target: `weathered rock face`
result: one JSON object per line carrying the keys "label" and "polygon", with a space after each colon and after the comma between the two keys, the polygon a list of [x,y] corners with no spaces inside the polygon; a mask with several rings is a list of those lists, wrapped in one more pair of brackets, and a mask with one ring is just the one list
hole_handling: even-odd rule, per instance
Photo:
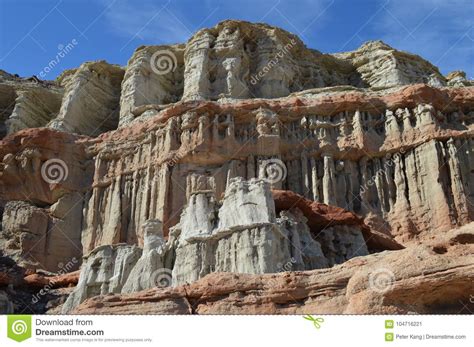
{"label": "weathered rock face", "polygon": [[[231,179],[222,203],[218,205],[209,193],[196,193],[191,196],[189,203],[182,215],[180,224],[172,229],[169,242],[174,245],[175,257],[172,276],[174,285],[195,281],[207,274],[213,272],[262,273],[269,273],[281,271],[283,264],[290,263],[292,270],[328,267],[328,263],[318,242],[312,238],[300,211],[282,213],[281,219],[276,217],[275,209],[268,183],[262,180],[247,182],[240,178]],[[364,239],[360,254],[367,251]]]}
{"label": "weathered rock face", "polygon": [[75,314],[230,314],[321,314],[452,314],[469,313],[474,308],[469,295],[474,290],[473,237],[473,223],[466,227],[446,233],[429,242],[398,251],[384,252],[355,258],[333,268],[308,271],[295,271],[261,275],[218,273],[209,275],[191,284],[172,288],[158,288],[126,295],[99,296],[88,300],[74,310]]}
{"label": "weathered rock face", "polygon": [[120,124],[126,124],[133,120],[137,115],[142,115],[145,117],[149,114],[154,115],[159,109],[160,105],[173,103],[179,101],[183,95],[184,45],[178,45],[174,46],[143,46],[138,48],[130,59],[122,82],[120,102]]}
{"label": "weathered rock face", "polygon": [[82,257],[81,231],[82,227],[82,212],[85,194],[92,181],[93,171],[93,164],[87,161],[87,155],[81,138],[68,134],[44,128],[24,130],[9,136],[1,141],[0,150],[4,155],[0,168],[0,189],[2,200],[7,201],[3,209],[2,229],[0,233],[0,241],[6,253],[13,256],[19,263],[29,268],[55,271],[74,257],[78,259]]}
{"label": "weathered rock face", "polygon": [[464,71],[453,71],[446,76],[447,84],[450,86],[460,87],[465,86],[474,86],[474,81],[471,81],[467,79],[466,74]]}
{"label": "weathered rock face", "polygon": [[73,135],[44,128],[37,129],[27,129],[11,135],[0,141],[0,155],[2,159],[0,166],[0,191],[2,200],[19,200],[28,201],[42,207],[53,204],[65,194],[77,192],[82,193],[86,191],[90,185],[93,177],[93,164],[89,159],[84,138]]}
{"label": "weathered rock face", "polygon": [[[21,265],[31,269],[46,269],[50,271],[57,271],[72,258],[80,259],[82,255],[81,234],[80,234],[82,211],[82,195],[70,194],[62,197],[54,204],[48,208],[40,208],[23,201],[10,201],[6,204],[3,215],[2,228],[0,235],[0,242],[3,246],[4,252],[17,260]],[[76,264],[70,271],[80,265]]]}
{"label": "weathered rock face", "polygon": [[31,90],[17,91],[18,96],[15,101],[15,106],[6,123],[8,129],[8,133],[13,133],[22,129],[40,127],[45,126],[50,121],[58,115],[62,94],[43,88],[36,88]]}
{"label": "weathered rock face", "polygon": [[88,62],[75,69],[65,71],[55,82],[43,81],[34,76],[26,80],[0,70],[0,136],[26,128],[46,126],[65,131],[94,136],[127,124],[137,118],[150,117],[167,105],[182,100],[203,100],[269,98],[285,97],[292,93],[316,88],[345,85],[382,88],[419,83],[426,83],[436,87],[447,86],[472,86],[474,82],[467,80],[463,71],[454,71],[444,78],[435,66],[418,56],[397,50],[380,41],[368,42],[355,51],[335,54],[325,54],[306,47],[298,37],[281,29],[262,24],[228,20],[220,23],[213,28],[199,30],[186,44],[165,46],[142,46],[136,50],[125,69],[102,61]]}
{"label": "weathered rock face", "polygon": [[166,245],[162,235],[162,223],[156,220],[151,220],[144,224],[144,245],[143,249],[133,246],[122,244],[98,247],[84,258],[84,263],[81,270],[79,283],[62,308],[62,313],[67,313],[86,299],[100,294],[117,293],[130,293],[159,286],[169,286],[171,282],[171,260],[170,245]]}
{"label": "weathered rock face", "polygon": [[61,130],[92,136],[96,136],[100,133],[117,128],[119,118],[119,112],[120,86],[123,78],[124,72],[120,67],[108,64],[104,61],[83,63],[78,69],[66,71],[59,79],[59,84],[64,87],[65,93],[58,116],[49,124],[50,127]]}
{"label": "weathered rock face", "polygon": [[[66,71],[54,83],[0,73],[0,136],[10,133],[0,143],[0,210],[3,214],[0,247],[29,271],[42,269],[54,272],[71,257],[85,256],[80,283],[68,302],[66,311],[95,294],[129,293],[170,282],[175,285],[195,281],[212,272],[243,272],[252,274],[331,267],[371,253],[408,248],[451,229],[471,223],[474,215],[474,86],[461,71],[443,77],[435,66],[415,55],[396,50],[380,42],[370,42],[351,52],[330,55],[307,48],[296,36],[268,25],[226,20],[215,27],[199,31],[184,45],[139,47],[124,68],[101,61],[84,63],[77,69]],[[118,265],[101,270],[94,263],[109,264],[115,258]],[[186,311],[190,307],[181,299],[173,308]],[[150,273],[151,280],[141,281]]]}
{"label": "weathered rock face", "polygon": [[121,245],[105,246],[96,249],[85,257],[82,267],[79,282],[75,290],[68,298],[63,307],[63,312],[67,312],[87,298],[102,294],[115,293],[120,293],[134,265],[140,257],[142,252],[141,249],[135,246]]}
{"label": "weathered rock face", "polygon": [[[122,293],[130,293],[162,285],[166,286],[171,283],[160,283],[160,271],[164,271],[164,273],[171,273],[171,270],[165,271],[171,267],[166,251],[168,250],[163,235],[162,223],[157,220],[149,220],[144,225],[144,244],[141,257],[133,267],[122,289]],[[163,278],[163,280],[168,280],[167,278]]]}
{"label": "weathered rock face", "polygon": [[54,276],[52,273],[43,271],[33,272],[18,265],[12,258],[3,255],[2,251],[0,251],[0,314],[24,313],[22,314],[44,313],[64,303],[67,296],[71,291],[71,286],[78,284],[79,271],[70,272],[75,264],[77,265],[80,260],[74,259],[66,264]]}
{"label": "weathered rock face", "polygon": [[[143,227],[143,250],[139,259],[128,254],[136,249],[124,244],[112,246],[100,246],[87,257],[80,278],[93,278],[93,282],[80,282],[78,286],[64,307],[64,312],[69,311],[87,298],[97,295],[95,291],[90,291],[88,287],[101,288],[101,294],[110,293],[130,293],[154,287],[174,286],[195,281],[212,272],[227,272],[256,274],[322,268],[341,263],[353,257],[368,254],[368,249],[361,231],[364,226],[345,224],[343,217],[339,221],[339,225],[322,228],[316,239],[312,236],[305,217],[299,209],[280,210],[280,218],[277,218],[274,203],[268,182],[254,179],[247,182],[241,178],[234,178],[230,182],[222,202],[217,202],[209,192],[202,191],[193,193],[181,217],[180,223],[173,228],[166,244],[163,238],[162,222],[155,220],[148,220]],[[96,275],[98,266],[92,264],[102,263],[114,261],[120,272],[120,285],[109,286],[109,277],[114,279],[119,275],[107,266],[108,274]],[[122,260],[122,253],[127,254],[127,260]],[[315,213],[317,217],[324,218],[324,214]],[[109,250],[113,250],[114,254],[110,257]]]}
{"label": "weathered rock face", "polygon": [[93,241],[87,249],[112,242],[134,242],[140,238],[137,232],[144,221],[157,218],[163,221],[166,236],[170,227],[178,222],[179,216],[191,193],[196,190],[211,190],[217,199],[221,197],[231,177],[251,178],[264,176],[269,169],[282,174],[275,187],[293,191],[315,201],[342,207],[364,216],[369,225],[404,242],[432,229],[449,230],[454,225],[462,225],[472,219],[473,208],[472,141],[472,125],[474,94],[472,88],[452,89],[438,89],[417,85],[377,92],[345,91],[306,92],[290,98],[223,103],[205,102],[181,103],[161,111],[154,119],[104,135],[96,146],[96,171],[91,198],[87,205],[83,234]]}
{"label": "weathered rock face", "polygon": [[50,82],[41,81],[34,77],[27,79],[22,78],[12,75],[0,70],[0,138],[2,138],[7,134],[13,133],[22,129],[40,127],[44,126],[51,120],[57,116],[61,104],[62,94],[62,88]]}
{"label": "weathered rock face", "polygon": [[299,38],[285,31],[263,24],[253,24],[235,21],[225,21],[210,29],[204,29],[195,34],[187,43],[185,54],[184,89],[183,99],[200,99],[215,100],[221,98],[232,98],[243,99],[256,97],[271,98],[286,96],[295,91],[319,87],[350,84],[362,86],[352,65],[316,51],[306,48]]}
{"label": "weathered rock face", "polygon": [[355,51],[339,54],[335,54],[336,57],[349,60],[353,66],[355,66],[363,81],[370,87],[387,87],[418,83],[425,83],[437,87],[446,86],[446,78],[441,75],[437,67],[418,56],[409,53],[396,50],[381,41],[369,41]]}

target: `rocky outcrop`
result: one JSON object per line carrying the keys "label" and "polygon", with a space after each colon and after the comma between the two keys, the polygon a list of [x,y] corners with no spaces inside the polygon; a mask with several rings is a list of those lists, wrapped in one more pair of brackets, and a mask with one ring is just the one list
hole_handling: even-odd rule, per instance
{"label": "rocky outcrop", "polygon": [[184,71],[184,45],[176,45],[174,46],[141,46],[134,53],[128,63],[122,83],[121,87],[120,108],[120,125],[128,123],[140,115],[144,117],[155,114],[160,109],[160,105],[169,104],[179,101],[183,95]]}
{"label": "rocky outcrop", "polygon": [[[278,219],[268,181],[254,179],[247,182],[241,178],[232,178],[222,201],[217,202],[210,192],[203,191],[193,192],[178,224],[172,228],[168,242],[164,241],[161,221],[150,220],[145,223],[143,233],[144,242],[143,251],[128,245],[100,246],[85,258],[79,285],[64,306],[63,311],[67,312],[89,297],[96,295],[99,287],[101,293],[129,293],[148,288],[191,283],[212,272],[249,273],[253,274],[272,273],[288,270],[308,270],[333,266],[354,257],[368,254],[368,250],[359,225],[353,225],[339,221],[339,225],[322,227],[316,238],[311,235],[307,220],[299,209],[293,207],[281,211]],[[109,281],[120,279],[120,283],[109,284]],[[323,218],[316,212],[312,212],[318,218]],[[115,263],[113,270],[108,264]],[[140,259],[135,255],[140,252]]]}
{"label": "rocky outcrop", "polygon": [[397,50],[380,41],[367,42],[355,51],[335,54],[325,54],[306,47],[298,37],[281,29],[258,23],[226,20],[212,28],[199,30],[186,44],[162,46],[142,46],[137,49],[124,69],[103,61],[86,62],[76,69],[67,70],[54,82],[40,80],[36,76],[26,79],[0,71],[0,136],[26,128],[48,126],[59,130],[94,136],[127,124],[137,118],[146,119],[166,107],[181,100],[218,100],[286,97],[292,93],[318,88],[334,86],[346,86],[384,88],[417,83],[425,83],[437,87],[446,86],[470,86],[472,81],[468,81],[462,71],[456,71],[443,78],[435,66],[418,56]]}
{"label": "rocky outcrop", "polygon": [[[27,270],[57,272],[71,257],[83,259],[80,280],[64,309],[68,312],[90,296],[111,293],[132,293],[157,286],[195,282],[216,271],[253,274],[335,268],[356,258],[379,259],[373,254],[388,250],[402,253],[454,228],[470,224],[474,215],[474,88],[460,71],[443,77],[435,66],[417,56],[396,50],[381,42],[368,42],[356,51],[329,55],[307,48],[296,36],[268,25],[226,20],[213,28],[200,30],[185,44],[139,47],[124,68],[101,61],[84,63],[78,68],[64,72],[54,83],[0,73],[0,135],[15,130],[0,142],[0,210],[3,216],[0,247]],[[170,305],[181,311],[190,309],[184,297]]]}
{"label": "rocky outcrop", "polygon": [[103,246],[96,249],[92,252],[84,257],[78,284],[74,291],[68,298],[63,307],[63,312],[67,312],[86,299],[101,294],[116,293],[120,293],[128,277],[133,266],[141,256],[141,249],[135,246],[117,245],[112,246]]}
{"label": "rocky outcrop", "polygon": [[303,213],[307,220],[307,224],[313,235],[317,236],[327,228],[338,227],[344,228],[351,227],[361,231],[368,249],[372,252],[387,250],[394,250],[403,249],[402,245],[398,243],[391,237],[368,227],[360,217],[355,214],[340,207],[328,205],[307,199],[302,196],[291,191],[273,190],[272,193],[274,200],[277,213],[283,210],[293,209],[297,208]]}
{"label": "rocky outcrop", "polygon": [[[470,170],[472,159],[471,141],[474,94],[470,88],[454,89],[437,89],[422,85],[376,92],[328,90],[324,92],[305,92],[290,98],[220,103],[204,101],[180,103],[161,111],[152,119],[104,135],[96,146],[96,173],[91,197],[87,205],[83,234],[93,241],[84,243],[88,249],[111,242],[135,242],[140,239],[140,226],[148,219],[163,220],[165,237],[170,227],[176,224],[187,199],[194,190],[212,190],[217,200],[221,197],[230,178],[239,176],[248,179],[264,175],[267,165],[281,171],[281,177],[274,187],[293,191],[311,200],[339,206],[363,216],[368,225],[403,242],[422,236],[424,231],[433,229],[448,230],[454,225],[462,225],[472,218],[472,204],[461,201],[472,201],[472,177]],[[105,199],[106,208],[99,208]],[[459,204],[450,204],[457,199]]]}
{"label": "rocky outcrop", "polygon": [[[40,208],[23,201],[9,201],[6,205],[4,210],[0,238],[5,253],[13,257],[21,265],[30,269],[43,269],[56,272],[72,259],[80,259],[82,255],[81,235],[80,233],[82,213],[82,195],[69,194],[64,196],[49,208]],[[77,268],[80,263],[76,263],[70,270]]]}
{"label": "rocky outcrop", "polygon": [[92,165],[86,161],[87,155],[80,139],[73,135],[43,128],[23,130],[2,140],[1,150],[4,154],[0,169],[0,190],[2,199],[8,201],[4,206],[2,226],[0,233],[0,243],[4,244],[5,252],[13,257],[24,266],[34,269],[40,268],[50,271],[58,271],[58,265],[68,263],[73,257],[82,258],[81,232],[84,195],[92,179]]}
{"label": "rocky outcrop", "polygon": [[106,63],[105,61],[83,63],[78,69],[65,71],[59,78],[58,83],[65,88],[64,96],[58,116],[49,124],[49,127],[85,135],[96,136],[103,132],[117,128],[119,120],[119,101],[121,93],[120,86],[123,78],[124,72],[120,67]]}
{"label": "rocky outcrop", "polygon": [[286,96],[293,92],[306,89],[336,85],[361,85],[352,65],[306,47],[299,38],[283,30],[263,24],[254,24],[238,21],[223,21],[213,28],[200,30],[187,42],[185,54],[184,89],[183,99],[200,99],[215,100],[221,98],[273,98]]}
{"label": "rocky outcrop", "polygon": [[5,123],[8,129],[8,133],[13,133],[23,129],[41,127],[47,125],[51,120],[57,116],[60,108],[62,94],[43,88],[35,88],[30,90],[16,91],[17,95],[14,108],[8,119]]}
{"label": "rocky outcrop", "polygon": [[[74,272],[70,272],[74,264],[73,261],[65,265],[55,274],[49,272],[41,271],[35,272],[20,266],[10,257],[6,256],[0,250],[0,314],[23,314],[44,313],[64,303],[73,286],[77,284],[79,276],[78,271]],[[75,259],[75,265],[79,261]]]}
{"label": "rocky outcrop", "polygon": [[442,76],[437,68],[429,62],[416,55],[401,51],[396,50],[381,41],[369,41],[353,52],[334,54],[337,58],[349,60],[360,74],[362,79],[368,86],[377,88],[381,87],[384,88],[401,85],[420,83],[425,83],[437,87],[446,86],[446,79]]}
{"label": "rocky outcrop", "polygon": [[464,71],[452,71],[447,76],[446,75],[447,85],[457,87],[470,86],[474,86],[474,81],[472,80],[468,80]]}
{"label": "rocky outcrop", "polygon": [[[310,269],[327,267],[328,263],[319,243],[312,238],[304,219],[299,211],[287,211],[277,218],[273,201],[268,184],[264,180],[247,182],[240,178],[233,178],[230,183],[221,204],[217,203],[210,193],[195,193],[190,197],[190,201],[183,213],[180,224],[172,229],[170,236],[170,242],[175,244],[175,258],[172,277],[174,285],[193,282],[211,272],[266,273],[278,272],[287,263],[294,269]],[[367,250],[364,244],[360,249],[361,254]]]}
{"label": "rocky outcrop", "polygon": [[32,274],[24,277],[23,281],[26,285],[36,287],[43,287],[47,286],[52,288],[69,287],[77,285],[79,280],[80,270],[53,276],[46,276],[43,274],[39,273]]}
{"label": "rocky outcrop", "polygon": [[414,246],[403,250],[379,253],[353,259],[332,268],[309,271],[300,271],[261,275],[219,273],[211,274],[192,284],[171,288],[158,288],[126,295],[99,296],[88,300],[74,310],[75,314],[229,314],[304,314],[412,314],[467,313],[474,308],[469,296],[474,289],[474,266],[472,261],[473,243],[455,241],[462,235],[472,235],[473,227],[471,223],[468,230],[454,230],[427,244]]}
{"label": "rocky outcrop", "polygon": [[85,138],[71,134],[44,128],[26,129],[11,135],[0,141],[0,155],[2,159],[0,165],[0,189],[1,199],[5,201],[14,200],[28,201],[40,207],[55,204],[64,194],[78,192],[82,193],[87,190],[91,183],[93,176],[93,164],[89,159]]}
{"label": "rocky outcrop", "polygon": [[0,138],[20,130],[28,128],[42,127],[58,115],[59,110],[63,93],[62,88],[50,82],[42,81],[35,77],[29,78],[22,78],[12,75],[0,70]]}
{"label": "rocky outcrop", "polygon": [[141,256],[133,267],[122,289],[122,293],[130,293],[158,286],[169,286],[171,277],[171,265],[168,252],[169,248],[164,242],[162,224],[159,220],[149,220],[144,225],[144,244]]}

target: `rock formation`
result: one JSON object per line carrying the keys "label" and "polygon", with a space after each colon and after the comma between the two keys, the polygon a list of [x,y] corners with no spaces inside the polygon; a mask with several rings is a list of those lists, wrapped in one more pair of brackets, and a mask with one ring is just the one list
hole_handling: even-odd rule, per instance
{"label": "rock formation", "polygon": [[12,75],[0,70],[0,138],[3,138],[6,134],[10,134],[22,129],[40,127],[45,126],[58,115],[63,92],[61,87],[54,83],[42,81],[35,77],[26,79]]}
{"label": "rock formation", "polygon": [[453,230],[426,243],[396,251],[379,253],[355,258],[333,268],[308,271],[295,271],[261,275],[222,273],[211,274],[196,282],[178,287],[158,288],[126,295],[99,296],[88,300],[74,310],[74,314],[230,314],[324,314],[440,314],[445,313],[470,314],[474,305],[468,298],[474,287],[474,265],[472,260],[474,229],[472,223],[463,228]]}
{"label": "rock formation", "polygon": [[64,309],[66,312],[70,307],[74,307],[85,299],[99,294],[120,293],[127,279],[132,267],[140,257],[141,251],[138,247],[126,245],[114,245],[112,246],[105,246],[99,247],[89,254],[84,257],[81,273],[79,277],[79,282],[73,293],[69,296],[65,304]]}
{"label": "rock formation", "polygon": [[[221,202],[217,202],[211,191],[200,191],[192,194],[178,224],[172,228],[168,241],[164,242],[161,222],[152,219],[144,223],[143,250],[126,244],[98,247],[87,256],[81,272],[81,281],[64,306],[63,312],[68,312],[86,299],[99,294],[116,293],[129,293],[158,286],[176,285],[193,282],[212,272],[225,272],[258,274],[279,272],[285,270],[308,270],[332,266],[357,256],[367,255],[369,251],[361,229],[367,227],[363,223],[350,225],[350,218],[356,217],[345,210],[336,225],[326,225],[313,237],[304,215],[296,206],[282,211],[278,219],[269,183],[261,179],[244,180],[239,177],[231,179]],[[314,212],[315,217],[321,219],[328,218],[325,213]]]}
{"label": "rock formation", "polygon": [[360,74],[363,81],[370,87],[379,87],[386,88],[392,86],[419,83],[425,83],[437,87],[444,86],[447,82],[447,78],[443,77],[437,68],[429,62],[415,55],[405,52],[396,50],[381,41],[370,41],[361,46],[360,48],[352,52],[337,54],[335,56],[342,59],[350,61]]}
{"label": "rock formation", "polygon": [[[176,307],[177,312],[218,312],[221,309],[195,308],[181,294],[189,282],[200,298],[203,282],[221,278],[252,292],[273,275],[261,275],[287,271],[289,275],[278,275],[282,282],[288,276],[297,281],[299,288],[315,288],[321,274],[343,287],[336,296],[339,303],[334,312],[369,312],[368,300],[378,300],[361,287],[351,293],[348,280],[381,262],[388,264],[399,256],[406,260],[419,250],[426,260],[419,268],[452,271],[427,244],[450,230],[460,230],[474,219],[474,83],[461,70],[442,76],[436,66],[416,55],[399,51],[379,41],[368,42],[353,52],[325,54],[309,48],[298,37],[279,28],[239,21],[223,21],[213,28],[200,30],[184,44],[139,47],[124,68],[106,62],[86,62],[76,69],[66,71],[56,81],[25,79],[0,71],[0,247],[12,262],[31,274],[58,273],[71,258],[83,259],[67,271],[81,270],[79,282],[63,307],[55,311],[71,312],[87,298],[112,293],[136,300],[164,300],[157,307]],[[468,270],[473,258],[468,246],[450,247],[445,257]],[[452,270],[462,289],[470,272]],[[357,309],[338,295],[361,297],[362,302]],[[152,294],[133,294],[153,287],[174,286]],[[314,295],[302,289],[301,311]],[[17,310],[5,293],[5,310]],[[416,269],[407,269],[406,278],[419,278]],[[385,303],[370,312],[385,312]],[[430,279],[417,279],[423,289]],[[216,272],[245,273],[246,275],[212,274]],[[396,310],[410,311],[395,302]],[[453,299],[463,295],[446,291]]]}
{"label": "rock formation", "polygon": [[49,127],[81,134],[92,136],[96,136],[106,131],[114,129],[117,127],[119,120],[119,103],[121,92],[121,83],[123,78],[124,72],[121,68],[107,63],[104,61],[83,63],[78,69],[65,71],[58,79],[58,84],[64,88],[64,95],[59,113],[55,119],[48,124]]}

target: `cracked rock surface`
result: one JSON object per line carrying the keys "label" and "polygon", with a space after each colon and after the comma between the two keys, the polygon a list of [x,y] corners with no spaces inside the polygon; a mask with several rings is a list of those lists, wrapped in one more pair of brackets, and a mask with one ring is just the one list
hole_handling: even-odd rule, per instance
{"label": "cracked rock surface", "polygon": [[[54,81],[43,81],[34,76],[26,79],[0,70],[0,251],[0,309],[8,313],[25,311],[23,303],[36,298],[41,283],[56,282],[51,292],[31,306],[31,312],[130,313],[459,313],[469,304],[466,295],[472,291],[474,192],[474,83],[460,70],[443,76],[437,67],[421,57],[395,49],[380,41],[367,42],[352,52],[329,54],[308,48],[296,35],[266,24],[229,20],[199,31],[183,44],[138,47],[124,67],[96,60],[65,71]],[[392,286],[381,292],[377,286],[388,279]]]}

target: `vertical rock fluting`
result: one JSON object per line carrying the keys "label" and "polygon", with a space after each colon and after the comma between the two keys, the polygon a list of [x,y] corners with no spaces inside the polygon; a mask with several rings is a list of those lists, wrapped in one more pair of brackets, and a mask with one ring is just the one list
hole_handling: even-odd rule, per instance
{"label": "vertical rock fluting", "polygon": [[[163,238],[162,223],[157,220],[149,220],[143,224],[144,245],[142,250],[134,245],[121,244],[100,246],[86,256],[78,285],[63,307],[63,314],[68,312],[86,299],[99,294],[118,293],[130,293],[154,287],[173,286],[193,282],[213,272],[228,272],[257,274],[323,268],[341,263],[354,257],[368,254],[368,248],[362,230],[366,226],[352,214],[346,211],[333,226],[323,226],[315,239],[304,214],[298,207],[281,210],[277,214],[269,183],[262,179],[245,180],[238,177],[230,179],[222,201],[218,203],[210,190],[193,191],[178,224],[173,227],[166,243]],[[312,217],[323,219],[329,216],[313,211]],[[357,223],[350,224],[351,219]]]}
{"label": "vertical rock fluting", "polygon": [[[280,108],[278,112],[262,109],[257,102],[245,111],[238,110],[238,104],[220,105],[202,102],[201,111],[189,111],[163,110],[159,117],[164,120],[157,125],[143,124],[146,133],[120,140],[121,133],[126,134],[131,130],[118,131],[113,143],[98,146],[94,187],[87,204],[83,235],[86,249],[112,242],[141,242],[140,227],[145,220],[157,218],[164,221],[166,236],[170,227],[178,222],[179,215],[193,191],[210,191],[219,201],[231,177],[264,177],[274,169],[281,175],[273,184],[275,188],[289,189],[313,200],[346,208],[365,216],[369,224],[404,241],[427,230],[446,230],[465,223],[472,218],[472,192],[473,186],[471,168],[474,160],[470,129],[473,113],[466,114],[461,118],[457,112],[450,111],[443,113],[420,99],[420,103],[410,107],[397,107],[378,113],[373,111],[347,110],[333,116],[312,114],[311,106],[307,106],[306,115],[294,115],[294,109],[284,107],[286,100],[274,103]],[[316,105],[322,100],[317,97],[306,102]],[[395,91],[387,98],[396,98],[399,92]],[[168,119],[164,118],[168,112],[174,114]],[[292,121],[296,117],[302,121]]]}
{"label": "vertical rock fluting", "polygon": [[[212,196],[206,196],[206,193],[196,193],[184,212],[179,223],[171,232],[170,243],[174,244],[175,256],[172,277],[174,285],[194,281],[211,272],[267,273],[289,270],[301,270],[328,267],[328,263],[319,243],[312,238],[304,217],[299,210],[285,211],[277,218],[274,204],[268,183],[263,180],[255,180],[245,181],[241,178],[235,178],[230,181],[221,204],[216,204]],[[360,230],[355,227],[354,232],[360,234]]]}
{"label": "vertical rock fluting", "polygon": [[[401,247],[392,238],[405,245],[473,221],[474,159],[473,153],[474,89],[460,72],[444,78],[433,65],[419,57],[398,51],[380,42],[371,42],[352,52],[330,55],[307,48],[296,36],[268,25],[226,20],[215,27],[197,32],[186,44],[139,47],[124,68],[101,61],[84,63],[77,69],[66,71],[54,82],[24,79],[0,73],[0,136],[10,132],[0,143],[0,205],[3,215],[0,246],[27,267],[54,271],[70,257],[85,256],[79,289],[84,293],[71,296],[69,308],[91,295],[112,292],[129,292],[149,288],[154,283],[140,281],[141,274],[161,268],[172,271],[174,283],[192,282],[213,271],[261,273],[280,271],[290,261],[291,269],[303,270],[331,266],[370,252]],[[302,210],[291,206],[276,213],[267,183],[274,189],[289,190],[315,202],[337,206],[355,212],[364,219],[363,227],[337,224],[314,227]],[[52,160],[61,164],[66,175],[60,180],[45,180],[43,167]],[[377,235],[378,247],[369,246],[368,230]]]}

